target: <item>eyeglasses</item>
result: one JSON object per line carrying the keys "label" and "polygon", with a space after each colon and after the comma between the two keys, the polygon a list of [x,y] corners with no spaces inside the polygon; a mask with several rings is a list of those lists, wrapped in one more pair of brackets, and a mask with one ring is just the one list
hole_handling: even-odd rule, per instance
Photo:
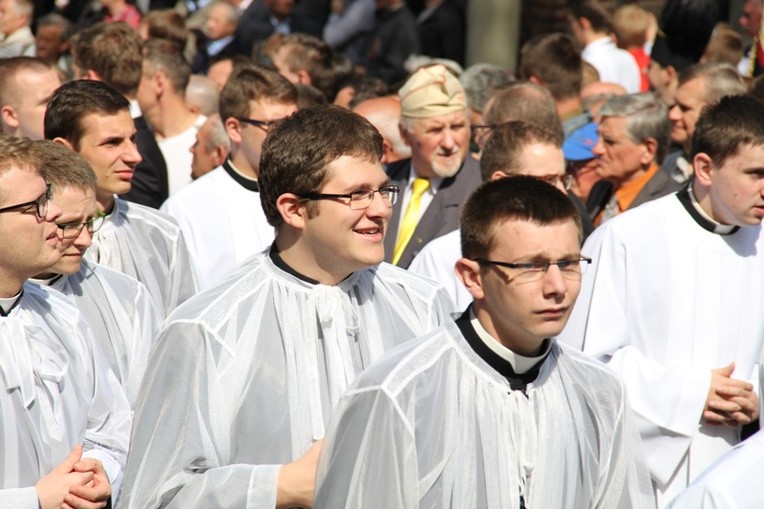
{"label": "eyeglasses", "polygon": [[587,266],[592,262],[591,258],[581,256],[577,258],[552,262],[537,262],[515,263],[496,261],[484,259],[473,259],[480,264],[486,264],[499,266],[511,269],[514,273],[512,278],[520,283],[539,281],[547,272],[552,265],[556,265],[560,271],[563,278],[573,281],[580,281],[583,273],[585,272]]}
{"label": "eyeglasses", "polygon": [[76,239],[86,226],[88,233],[92,235],[102,227],[105,221],[106,214],[102,212],[97,212],[96,216],[92,217],[86,221],[82,222],[76,222],[57,224],[58,228],[62,231],[62,237],[65,239]]}
{"label": "eyeglasses", "polygon": [[262,129],[266,132],[268,132],[277,125],[284,120],[284,118],[266,121],[245,117],[235,117],[238,121],[258,127]]}
{"label": "eyeglasses", "polygon": [[35,214],[39,220],[44,220],[47,214],[49,201],[51,197],[51,184],[46,184],[46,189],[44,193],[34,200],[16,205],[5,207],[0,209],[0,213],[11,212],[20,209],[28,209],[35,205]]}
{"label": "eyeglasses", "polygon": [[371,204],[374,198],[375,193],[379,193],[386,201],[389,206],[394,205],[397,201],[399,193],[399,187],[395,185],[388,185],[377,190],[369,189],[360,189],[347,194],[304,193],[297,195],[301,198],[308,200],[341,199],[345,199],[349,200],[347,203],[351,210],[360,210],[368,208]]}
{"label": "eyeglasses", "polygon": [[495,124],[487,124],[483,125],[477,124],[478,125],[473,125],[471,126],[473,130],[479,130],[477,131],[487,130],[491,130],[497,127]]}
{"label": "eyeglasses", "polygon": [[567,174],[562,175],[558,175],[546,176],[535,177],[556,187],[560,185],[566,190],[570,190],[573,184],[575,179],[573,175]]}

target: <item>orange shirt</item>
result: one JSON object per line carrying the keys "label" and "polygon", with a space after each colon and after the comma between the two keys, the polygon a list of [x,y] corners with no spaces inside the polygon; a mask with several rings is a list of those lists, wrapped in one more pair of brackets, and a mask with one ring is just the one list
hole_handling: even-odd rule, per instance
{"label": "orange shirt", "polygon": [[[614,192],[618,203],[619,213],[627,210],[650,179],[656,174],[659,169],[659,165],[654,162],[640,177],[625,183]],[[602,220],[603,209],[595,219],[594,224],[599,225]]]}

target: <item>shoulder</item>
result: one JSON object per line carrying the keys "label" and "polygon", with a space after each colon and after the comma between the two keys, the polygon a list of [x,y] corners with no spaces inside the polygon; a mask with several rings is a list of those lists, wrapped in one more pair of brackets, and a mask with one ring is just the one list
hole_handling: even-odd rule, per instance
{"label": "shoulder", "polygon": [[577,379],[587,381],[587,386],[597,388],[597,394],[590,395],[599,399],[604,393],[615,397],[613,401],[621,402],[625,397],[626,390],[622,381],[616,373],[603,363],[571,346],[555,341],[552,354],[556,357],[558,369],[575,374]]}
{"label": "shoulder", "polygon": [[367,277],[373,277],[374,285],[379,286],[396,287],[411,296],[418,296],[424,302],[431,303],[435,295],[444,291],[442,286],[438,283],[430,279],[393,265],[383,262],[375,268],[367,269],[364,275]]}
{"label": "shoulder", "polygon": [[174,234],[180,231],[177,223],[173,217],[168,214],[146,206],[117,198],[118,213],[128,219],[129,223],[141,223],[161,230],[167,234]]}
{"label": "shoulder", "polygon": [[179,208],[191,211],[195,211],[200,209],[200,202],[209,201],[211,194],[216,193],[217,186],[221,179],[221,176],[225,176],[225,170],[219,166],[210,172],[191,182],[184,186],[172,196],[168,198],[162,206],[161,211],[168,214],[172,215],[172,211]]}
{"label": "shoulder", "polygon": [[97,279],[103,282],[107,286],[115,291],[124,290],[130,296],[137,292],[142,292],[146,291],[143,284],[131,276],[95,262],[87,260],[83,260],[80,270],[78,274],[82,280]]}

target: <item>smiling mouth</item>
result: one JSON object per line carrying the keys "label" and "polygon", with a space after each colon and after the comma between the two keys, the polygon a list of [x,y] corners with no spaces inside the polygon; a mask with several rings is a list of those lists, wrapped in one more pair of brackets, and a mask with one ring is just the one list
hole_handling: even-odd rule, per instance
{"label": "smiling mouth", "polygon": [[370,235],[368,236],[375,235],[380,234],[380,236],[383,232],[383,229],[379,227],[372,227],[374,228],[354,229],[353,231],[362,235]]}

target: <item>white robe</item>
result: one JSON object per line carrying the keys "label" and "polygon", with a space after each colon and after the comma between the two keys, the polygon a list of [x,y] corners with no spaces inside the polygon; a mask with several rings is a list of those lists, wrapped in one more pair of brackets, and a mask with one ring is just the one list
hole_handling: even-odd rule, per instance
{"label": "white robe", "polygon": [[78,273],[58,278],[49,285],[67,296],[80,310],[91,327],[96,341],[125,392],[131,405],[135,404],[144,372],[147,365],[150,351],[158,334],[160,325],[159,314],[144,285],[133,278],[104,266],[84,260]]}
{"label": "white robe", "polygon": [[262,209],[259,193],[248,189],[233,179],[221,166],[190,184],[163,203],[161,210],[175,218],[183,232],[184,238],[195,260],[199,276],[200,288],[205,289],[218,281],[240,263],[270,245],[275,237],[274,228],[268,224]]}
{"label": "white robe", "polygon": [[416,256],[408,268],[412,272],[431,279],[443,286],[454,304],[454,309],[460,312],[465,310],[472,302],[472,297],[456,275],[454,267],[456,263],[461,257],[461,245],[460,228],[454,231],[430,241]]}
{"label": "white robe", "polygon": [[122,506],[144,509],[159,507],[273,508],[276,500],[276,484],[280,466],[301,456],[314,441],[323,437],[325,425],[337,400],[359,373],[390,348],[443,324],[452,310],[443,290],[401,269],[385,264],[355,273],[336,286],[312,285],[277,267],[266,252],[253,256],[222,281],[182,305],[169,317],[150,362],[144,381],[142,398],[137,405]]}
{"label": "white robe", "polygon": [[116,494],[122,478],[130,431],[130,409],[125,396],[99,349],[95,348],[90,330],[79,311],[61,293],[27,283],[20,301],[6,317],[0,316],[0,432],[0,508],[37,509],[39,504],[34,484],[65,459],[76,444],[84,444],[83,457],[95,458],[102,462]]}
{"label": "white robe", "polygon": [[364,372],[342,398],[330,422],[320,459],[314,508],[519,508],[521,495],[529,508],[648,508],[655,505],[647,471],[642,462],[638,436],[622,383],[604,365],[554,341],[549,356],[543,361],[537,378],[527,386],[526,393],[511,389],[508,380],[481,358],[452,323],[389,353]]}
{"label": "white robe", "polygon": [[760,509],[764,504],[764,493],[761,488],[764,484],[764,429],[736,446],[697,477],[689,487],[672,500],[668,507],[670,509]]}
{"label": "white robe", "polygon": [[661,504],[668,501],[713,461],[739,441],[739,430],[700,423],[710,384],[711,370],[735,362],[734,378],[749,380],[757,387],[755,370],[764,337],[764,238],[760,226],[742,228],[730,235],[718,235],[703,228],[688,213],[675,195],[669,195],[622,214],[595,230],[584,245],[583,253],[595,260],[584,275],[581,292],[570,319],[560,339],[605,362],[620,375],[626,384],[646,451],[647,459]]}
{"label": "white robe", "polygon": [[85,258],[126,274],[143,283],[164,318],[178,305],[196,293],[198,284],[196,270],[183,238],[180,228],[172,218],[156,210],[115,197],[115,207],[100,230],[94,236],[92,245],[85,254]]}

